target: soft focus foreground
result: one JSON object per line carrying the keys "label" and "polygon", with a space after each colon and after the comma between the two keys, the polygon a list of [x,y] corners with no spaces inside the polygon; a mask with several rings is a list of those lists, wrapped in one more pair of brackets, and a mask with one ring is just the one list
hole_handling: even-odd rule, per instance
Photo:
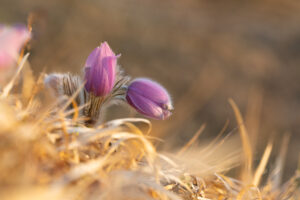
{"label": "soft focus foreground", "polygon": [[[10,82],[4,87],[0,97],[1,114],[0,119],[0,153],[1,157],[0,168],[0,178],[1,182],[0,195],[2,200],[47,199],[83,199],[87,200],[102,199],[187,199],[195,200],[202,199],[279,199],[297,199],[300,174],[298,170],[284,185],[281,179],[288,138],[284,139],[280,153],[266,180],[261,181],[272,150],[272,142],[268,144],[258,166],[253,165],[253,154],[247,132],[245,128],[241,114],[233,100],[229,101],[234,111],[239,127],[243,150],[240,151],[234,138],[218,138],[204,146],[191,146],[204,129],[203,125],[192,139],[178,153],[158,153],[153,143],[157,139],[150,136],[151,124],[148,120],[137,118],[126,118],[110,121],[93,128],[86,127],[79,108],[75,102],[77,92],[65,101],[60,100],[56,102],[51,99],[47,90],[43,90],[43,74],[35,81],[30,68],[27,53],[20,63],[18,70]],[[224,174],[233,168],[237,170],[234,174],[235,178],[230,178]]]}

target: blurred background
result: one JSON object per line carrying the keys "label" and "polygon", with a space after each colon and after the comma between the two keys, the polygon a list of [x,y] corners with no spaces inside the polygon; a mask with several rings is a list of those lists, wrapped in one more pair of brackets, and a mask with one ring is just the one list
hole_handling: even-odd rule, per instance
{"label": "blurred background", "polygon": [[[296,169],[300,150],[300,2],[296,0],[262,0],[246,1],[228,0],[224,1],[200,0],[146,0],[142,1],[134,0],[84,0],[54,0],[48,1],[26,0],[0,0],[0,23],[26,23],[28,16],[32,16],[34,38],[30,43],[31,52],[30,61],[36,74],[44,70],[48,72],[65,72],[82,73],[82,68],[89,53],[103,41],[107,41],[115,52],[123,54],[118,62],[132,77],[149,77],[165,86],[171,93],[175,108],[174,114],[167,121],[153,121],[153,130],[152,135],[164,138],[166,146],[179,147],[192,137],[202,124],[207,124],[204,132],[199,139],[199,142],[214,138],[220,131],[228,119],[229,125],[225,133],[233,131],[237,134],[237,124],[227,98],[232,98],[238,105],[243,115],[251,138],[257,145],[255,149],[257,163],[269,139],[273,138],[275,143],[272,160],[276,156],[284,135],[290,135],[290,142],[288,148],[285,177],[291,176]],[[113,107],[107,118],[128,117],[128,108]],[[132,112],[129,116],[139,116]]]}

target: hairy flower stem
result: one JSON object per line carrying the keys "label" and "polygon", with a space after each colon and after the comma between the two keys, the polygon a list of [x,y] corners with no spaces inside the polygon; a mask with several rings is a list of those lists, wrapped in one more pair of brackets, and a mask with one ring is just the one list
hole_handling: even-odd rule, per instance
{"label": "hairy flower stem", "polygon": [[105,98],[103,97],[98,97],[92,94],[93,93],[88,93],[85,89],[84,92],[84,99],[87,104],[84,108],[83,113],[83,115],[88,119],[84,121],[87,126],[92,126],[96,124],[99,119],[101,115],[104,111],[103,105],[105,101]]}

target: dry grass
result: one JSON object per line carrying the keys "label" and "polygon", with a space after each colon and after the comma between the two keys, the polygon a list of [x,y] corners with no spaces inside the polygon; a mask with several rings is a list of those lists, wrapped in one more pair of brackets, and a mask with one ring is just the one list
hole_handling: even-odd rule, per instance
{"label": "dry grass", "polygon": [[[205,127],[203,125],[196,134],[178,153],[159,153],[153,144],[156,138],[147,135],[152,126],[148,120],[136,118],[119,119],[108,122],[96,127],[86,127],[80,114],[80,108],[73,100],[76,96],[63,103],[48,101],[49,97],[43,89],[43,75],[34,80],[26,60],[29,55],[25,55],[20,64],[19,71],[9,84],[2,90],[0,102],[0,195],[2,200],[33,199],[126,199],[267,199],[299,199],[299,170],[287,183],[281,184],[280,179],[288,138],[283,143],[282,149],[274,168],[263,182],[261,179],[266,167],[272,148],[271,141],[267,146],[261,161],[256,170],[253,164],[253,154],[241,114],[234,102],[230,100],[237,119],[243,146],[242,150],[235,148],[238,143],[234,136],[230,136],[220,139],[221,137],[206,146],[198,146],[193,143]],[[233,177],[226,176],[226,172],[233,168],[242,172],[241,176]],[[73,109],[66,109],[69,104],[73,104]]]}

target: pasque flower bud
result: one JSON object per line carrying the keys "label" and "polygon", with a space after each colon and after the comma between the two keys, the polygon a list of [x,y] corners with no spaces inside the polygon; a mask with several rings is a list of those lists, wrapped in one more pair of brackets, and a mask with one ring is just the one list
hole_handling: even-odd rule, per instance
{"label": "pasque flower bud", "polygon": [[18,58],[19,52],[24,43],[30,39],[31,35],[28,29],[24,25],[20,25],[9,27],[11,26],[0,25],[0,68],[8,67],[11,66],[16,63],[16,62]]}
{"label": "pasque flower bud", "polygon": [[110,93],[113,88],[115,81],[116,71],[117,59],[119,55],[116,56],[114,52],[110,48],[106,41],[99,46],[100,47],[95,48],[92,52],[88,57],[85,64],[85,88],[88,92],[92,93],[96,96],[104,96]]}
{"label": "pasque flower bud", "polygon": [[128,87],[126,97],[127,102],[139,112],[144,115],[156,119],[165,119],[169,117],[173,108],[170,97],[167,91],[159,84],[149,79],[144,78],[140,78],[134,80]]}

